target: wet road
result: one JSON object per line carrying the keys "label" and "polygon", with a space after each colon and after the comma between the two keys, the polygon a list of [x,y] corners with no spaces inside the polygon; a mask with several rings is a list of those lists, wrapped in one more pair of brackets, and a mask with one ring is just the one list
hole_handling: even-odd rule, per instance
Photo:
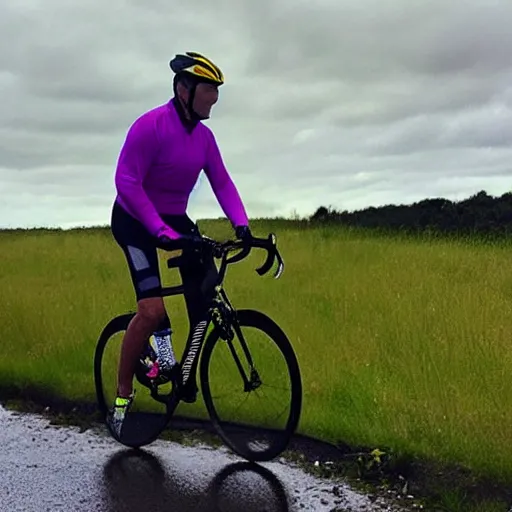
{"label": "wet road", "polygon": [[399,510],[371,500],[343,485],[317,479],[305,473],[297,467],[278,461],[256,465],[250,465],[226,450],[208,447],[188,447],[168,441],[158,441],[140,451],[127,449],[110,438],[104,429],[100,428],[80,433],[78,428],[51,426],[49,421],[36,415],[13,413],[0,408],[0,511],[19,512],[71,510],[88,512],[175,511],[261,512],[302,511],[368,511]]}

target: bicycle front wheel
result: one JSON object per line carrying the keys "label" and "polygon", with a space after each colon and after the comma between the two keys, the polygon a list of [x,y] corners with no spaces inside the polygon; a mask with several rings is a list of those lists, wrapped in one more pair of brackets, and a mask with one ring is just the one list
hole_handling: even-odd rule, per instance
{"label": "bicycle front wheel", "polygon": [[237,454],[250,461],[264,461],[273,459],[286,448],[299,422],[302,403],[302,386],[299,365],[291,344],[285,334],[277,324],[265,314],[254,310],[238,310],[232,327],[234,336],[231,340],[222,339],[218,330],[214,329],[206,340],[200,362],[200,378],[205,404],[215,429],[226,445]]}

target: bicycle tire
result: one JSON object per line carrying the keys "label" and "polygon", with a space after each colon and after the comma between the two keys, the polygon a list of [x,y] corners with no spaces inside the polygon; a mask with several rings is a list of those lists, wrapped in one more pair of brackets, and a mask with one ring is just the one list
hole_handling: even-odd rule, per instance
{"label": "bicycle tire", "polygon": [[265,314],[256,310],[245,309],[236,311],[236,321],[241,328],[250,327],[258,329],[268,336],[278,348],[285,360],[291,384],[291,395],[290,408],[285,427],[280,436],[280,441],[264,451],[253,451],[247,443],[238,444],[228,431],[229,427],[237,427],[236,423],[222,422],[213,401],[208,374],[210,361],[214,347],[219,341],[224,343],[217,329],[212,330],[205,341],[200,363],[200,379],[204,402],[215,430],[226,445],[233,451],[250,462],[265,461],[273,459],[285,450],[299,423],[302,405],[302,383],[298,361],[290,341],[280,327],[269,317]]}
{"label": "bicycle tire", "polygon": [[[135,313],[127,313],[115,317],[108,322],[101,333],[95,348],[94,361],[94,377],[97,403],[102,419],[106,425],[112,437],[122,444],[132,448],[138,448],[142,446],[147,445],[155,441],[166,427],[176,407],[178,400],[174,392],[166,408],[166,412],[158,421],[158,428],[156,421],[146,421],[145,434],[141,433],[140,438],[133,435],[118,437],[111,429],[106,419],[111,405],[106,402],[103,390],[102,367],[102,360],[106,346],[113,336],[126,330]],[[127,418],[130,414],[134,414],[129,412]],[[154,426],[153,430],[150,425]],[[134,375],[134,379],[138,378]]]}

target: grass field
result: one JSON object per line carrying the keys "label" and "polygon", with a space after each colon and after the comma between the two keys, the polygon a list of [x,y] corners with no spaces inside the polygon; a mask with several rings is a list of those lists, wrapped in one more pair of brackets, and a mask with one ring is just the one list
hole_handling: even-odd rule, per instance
{"label": "grass field", "polygon": [[[258,276],[253,270],[264,261],[264,252],[255,251],[249,258],[229,269],[225,286],[235,306],[262,309],[283,327],[294,345],[301,366],[305,399],[299,431],[330,441],[391,448],[413,454],[457,463],[498,476],[512,478],[512,394],[510,333],[512,329],[512,270],[509,244],[382,236],[341,228],[304,229],[295,223],[259,221],[252,228],[261,237],[274,230],[287,267],[280,281]],[[57,393],[79,400],[95,400],[91,361],[99,332],[110,318],[135,306],[124,257],[106,229],[63,232],[0,232],[0,350],[0,384],[45,386]],[[182,298],[168,298],[167,302],[175,331],[175,344],[180,351],[188,324]],[[199,224],[209,236],[228,237],[232,232],[225,221],[204,221]],[[178,284],[177,271],[162,267],[165,285]],[[202,403],[182,406],[181,412],[203,415]]]}

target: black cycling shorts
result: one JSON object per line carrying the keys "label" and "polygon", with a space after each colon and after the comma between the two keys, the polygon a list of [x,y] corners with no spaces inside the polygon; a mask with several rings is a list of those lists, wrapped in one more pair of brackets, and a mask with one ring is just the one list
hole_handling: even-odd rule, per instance
{"label": "black cycling shorts", "polygon": [[[115,239],[125,254],[134,288],[137,301],[144,298],[160,296],[162,288],[155,237],[151,235],[143,225],[116,202],[113,206],[111,218],[111,230]],[[169,226],[180,234],[199,234],[199,230],[196,224],[186,215],[163,215],[162,220]],[[185,276],[190,275],[200,278],[202,265],[200,260],[190,255],[187,260],[189,272],[185,272]]]}

